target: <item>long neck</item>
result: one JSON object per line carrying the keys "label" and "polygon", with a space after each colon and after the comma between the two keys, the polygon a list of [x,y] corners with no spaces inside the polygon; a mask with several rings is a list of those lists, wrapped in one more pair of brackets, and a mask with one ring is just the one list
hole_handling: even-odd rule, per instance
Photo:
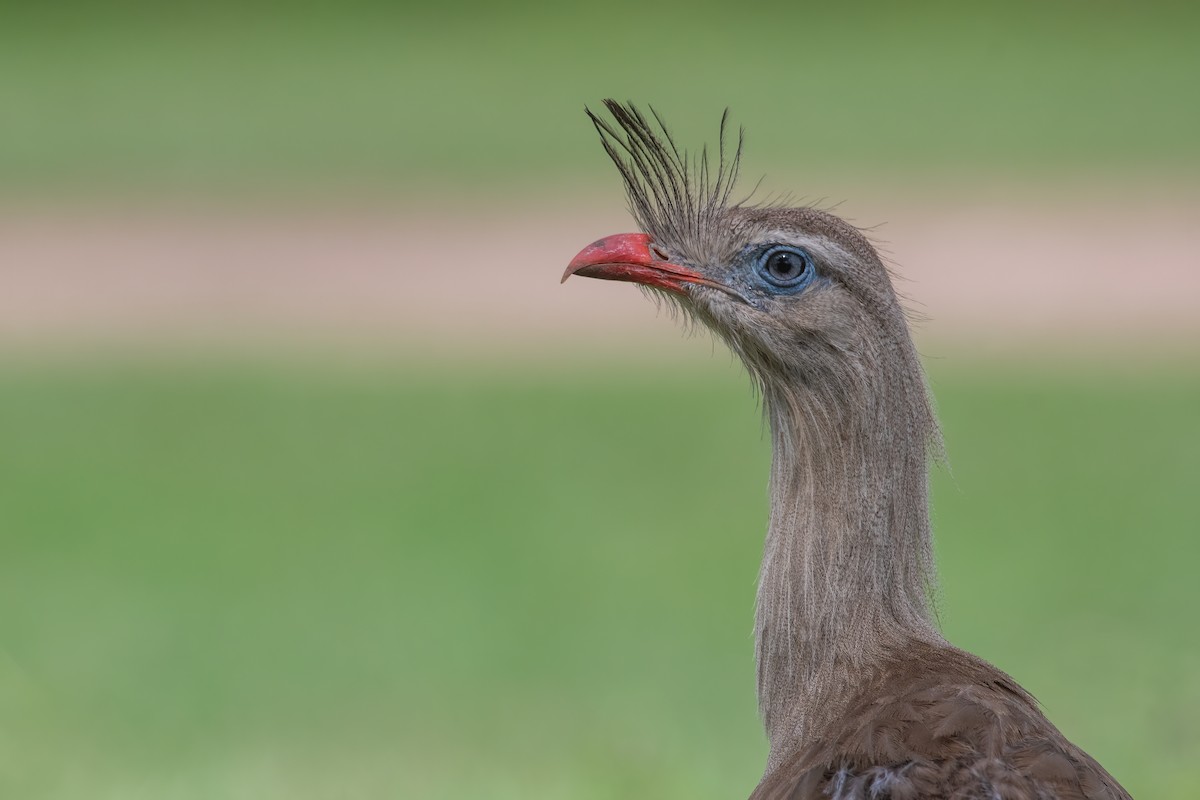
{"label": "long neck", "polygon": [[756,635],[759,705],[771,746],[768,769],[821,735],[822,729],[843,712],[883,659],[911,640],[939,641],[928,598],[934,580],[927,497],[929,447],[936,430],[919,367],[910,346],[897,362],[880,359],[853,374],[800,375],[763,382],[773,441],[770,523],[761,570],[756,613]]}

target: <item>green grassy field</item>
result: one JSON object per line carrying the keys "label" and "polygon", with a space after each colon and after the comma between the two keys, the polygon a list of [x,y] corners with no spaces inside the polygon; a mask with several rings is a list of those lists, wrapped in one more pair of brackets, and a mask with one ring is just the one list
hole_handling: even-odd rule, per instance
{"label": "green grassy field", "polygon": [[[767,447],[745,378],[720,360],[676,370],[529,367],[468,378],[472,370],[290,368],[263,366],[5,367],[0,378],[0,796],[27,798],[321,798],[325,797],[722,798],[745,796],[761,768],[765,748],[755,719],[750,635],[754,581],[765,518]],[[1108,765],[1137,797],[1190,798],[1200,745],[1200,638],[1196,634],[1197,585],[1200,371],[1163,368],[1132,373],[1072,372],[944,364],[933,373],[954,472],[938,474],[935,493],[944,625],[953,640],[999,663],[1038,694],[1059,726]]]}
{"label": "green grassy field", "polygon": [[687,144],[712,139],[721,109],[730,105],[750,133],[749,172],[781,179],[767,188],[814,188],[822,178],[866,180],[961,179],[1145,173],[1177,181],[1194,179],[1200,166],[1200,105],[1193,101],[1200,72],[1200,7],[1193,3],[986,2],[725,4],[713,2],[562,5],[466,2],[421,7],[357,0],[346,3],[83,3],[77,1],[7,7],[0,31],[0,93],[6,112],[0,131],[0,181],[7,191],[185,189],[342,184],[421,192],[578,186],[611,176],[581,110],[608,96],[658,104]]}

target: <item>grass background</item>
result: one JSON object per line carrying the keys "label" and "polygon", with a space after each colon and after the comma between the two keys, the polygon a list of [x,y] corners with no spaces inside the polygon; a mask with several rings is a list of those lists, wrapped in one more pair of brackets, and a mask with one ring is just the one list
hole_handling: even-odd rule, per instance
{"label": "grass background", "polygon": [[[766,754],[754,711],[750,619],[766,509],[767,448],[745,379],[719,359],[698,365],[391,363],[372,369],[220,360],[151,362],[103,357],[0,363],[0,796],[25,798],[736,797],[749,793]],[[465,2],[415,7],[378,3],[62,3],[0,6],[0,192],[7,207],[197,192],[222,203],[248,191],[287,196],[365,191],[469,200],[617,187],[579,109],[608,95],[657,103],[689,143],[712,134],[718,109],[729,104],[751,133],[749,172],[770,168],[773,184],[845,196],[848,184],[1019,183],[1028,194],[1078,180],[1194,186],[1199,160],[1197,4],[1087,2],[759,4],[596,4],[583,8]],[[1070,369],[953,360],[933,365],[954,473],[936,476],[935,500],[945,628],[955,642],[997,662],[1043,699],[1053,719],[1141,797],[1191,798],[1200,744],[1200,635],[1196,634],[1200,368],[1187,347],[1171,362]]]}
{"label": "grass background", "polygon": [[342,3],[88,3],[68,0],[51,4],[6,4],[0,32],[0,92],[5,122],[0,128],[0,183],[27,191],[110,192],[124,190],[350,187],[428,192],[551,190],[598,179],[612,186],[608,166],[581,116],[582,106],[609,96],[658,104],[687,143],[713,136],[720,108],[729,105],[749,131],[753,174],[769,169],[779,188],[845,188],[848,180],[900,182],[1037,176],[1044,180],[1103,172],[1194,179],[1200,162],[1200,104],[1194,103],[1200,11],[1195,3],[1071,1],[738,4],[700,2],[568,4],[453,2],[421,6],[353,0]]}
{"label": "grass background", "polygon": [[[750,618],[766,510],[767,449],[744,376],[719,362],[678,370],[574,369],[473,378],[447,371],[298,369],[252,365],[105,369],[9,368],[0,379],[0,500],[6,532],[0,547],[2,794],[15,797],[729,797],[748,791],[765,750],[754,712]],[[1134,375],[939,368],[934,377],[954,471],[936,476],[935,500],[945,628],[952,640],[998,662],[1044,700],[1054,720],[1141,796],[1187,797],[1199,742],[1200,644],[1194,632],[1198,516],[1194,506],[1200,378],[1169,369]]]}

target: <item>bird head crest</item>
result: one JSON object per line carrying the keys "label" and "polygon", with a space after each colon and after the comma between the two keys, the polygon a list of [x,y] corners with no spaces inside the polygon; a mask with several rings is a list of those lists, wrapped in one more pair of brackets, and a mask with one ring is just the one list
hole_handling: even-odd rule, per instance
{"label": "bird head crest", "polygon": [[707,145],[696,156],[677,146],[661,117],[653,107],[649,107],[650,120],[633,104],[606,99],[602,102],[612,118],[612,122],[585,109],[600,135],[603,146],[623,178],[632,213],[642,230],[655,240],[693,254],[712,252],[721,228],[717,223],[731,206],[730,199],[738,174],[744,141],[744,130],[739,128],[736,147],[727,155],[728,108],[723,113],[720,124],[716,164],[711,165]]}

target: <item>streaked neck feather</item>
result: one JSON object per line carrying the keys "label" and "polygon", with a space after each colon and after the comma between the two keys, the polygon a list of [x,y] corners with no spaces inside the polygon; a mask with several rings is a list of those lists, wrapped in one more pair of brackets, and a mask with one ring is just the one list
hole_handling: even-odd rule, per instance
{"label": "streaked neck feather", "polygon": [[874,386],[861,375],[851,380],[761,382],[773,439],[770,522],[760,574],[755,626],[759,706],[770,742],[769,770],[799,749],[815,741],[877,673],[877,667],[912,640],[941,642],[929,600],[934,578],[927,496],[929,446],[937,436],[918,366],[916,374],[885,376]]}

